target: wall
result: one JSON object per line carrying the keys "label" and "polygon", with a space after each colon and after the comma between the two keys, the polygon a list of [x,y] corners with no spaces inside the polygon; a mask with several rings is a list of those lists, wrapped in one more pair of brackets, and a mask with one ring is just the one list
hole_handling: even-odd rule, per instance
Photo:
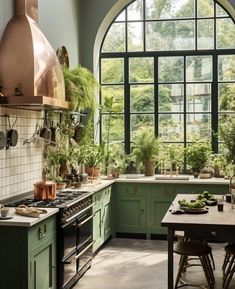
{"label": "wall", "polygon": [[[81,0],[81,7],[80,12],[81,24],[82,30],[80,36],[80,60],[82,64],[97,73],[98,59],[100,46],[105,32],[108,28],[113,19],[121,10],[124,7],[129,3],[133,1],[131,0],[91,0]],[[218,0],[224,7],[228,9],[228,10],[235,20],[235,0]]]}
{"label": "wall", "polygon": [[[43,144],[37,143],[27,144],[23,144],[24,140],[31,137],[35,130],[36,125],[39,121],[42,125],[42,121],[43,114],[40,112],[5,108],[0,106],[0,130],[5,132],[9,127],[3,116],[6,114],[10,115],[10,122],[12,125],[17,116],[17,121],[15,127],[18,131],[19,135],[19,140],[16,147],[12,147],[8,150],[4,149],[0,150],[0,200],[13,196],[28,192],[33,190],[33,184],[41,178],[43,162]],[[61,46],[65,45],[69,53],[71,67],[77,66],[79,59],[79,49],[78,45],[79,33],[79,19],[78,15],[79,7],[79,0],[39,0],[39,26],[55,50]],[[9,20],[12,16],[13,10],[13,1],[9,0],[0,0],[0,38],[1,38],[6,25]]]}

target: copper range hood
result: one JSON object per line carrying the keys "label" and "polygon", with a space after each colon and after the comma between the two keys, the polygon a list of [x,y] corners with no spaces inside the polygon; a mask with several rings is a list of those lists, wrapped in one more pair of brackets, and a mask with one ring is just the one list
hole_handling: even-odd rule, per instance
{"label": "copper range hood", "polygon": [[69,109],[69,102],[65,100],[65,93],[63,73],[56,54],[54,50],[38,26],[38,0],[14,0],[14,16],[8,23],[4,32],[0,45],[0,83],[2,87],[2,96],[0,96],[0,105],[14,106],[32,109],[41,109],[46,107],[64,109]]}

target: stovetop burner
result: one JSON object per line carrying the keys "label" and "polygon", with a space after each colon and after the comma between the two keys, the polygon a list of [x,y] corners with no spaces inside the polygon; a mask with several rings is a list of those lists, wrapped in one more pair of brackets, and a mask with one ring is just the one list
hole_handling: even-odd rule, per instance
{"label": "stovetop burner", "polygon": [[36,200],[33,198],[27,198],[19,200],[14,201],[9,203],[6,203],[5,206],[14,207],[16,207],[23,204],[30,207],[52,207],[57,208],[55,207],[61,208],[65,208],[71,205],[72,204],[77,202],[84,197],[90,193],[86,191],[66,190],[60,190],[62,191],[58,191],[56,195],[56,199],[52,200]]}

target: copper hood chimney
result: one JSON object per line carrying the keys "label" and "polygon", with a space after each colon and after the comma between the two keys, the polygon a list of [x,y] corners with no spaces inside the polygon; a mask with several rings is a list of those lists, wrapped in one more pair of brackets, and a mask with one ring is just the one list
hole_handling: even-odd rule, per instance
{"label": "copper hood chimney", "polygon": [[38,0],[14,0],[14,16],[8,23],[4,32],[0,45],[0,83],[2,86],[2,92],[3,96],[0,96],[0,104],[5,105],[33,108],[51,107],[65,109],[69,108],[69,102],[65,101],[65,93],[63,73],[56,54],[54,50],[38,26]]}

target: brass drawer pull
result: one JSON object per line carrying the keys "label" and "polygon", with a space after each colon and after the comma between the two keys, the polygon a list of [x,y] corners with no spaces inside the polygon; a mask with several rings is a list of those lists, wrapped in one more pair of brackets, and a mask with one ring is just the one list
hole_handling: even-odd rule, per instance
{"label": "brass drawer pull", "polygon": [[39,240],[44,238],[47,234],[47,226],[45,223],[43,233],[41,227],[39,227],[38,232],[38,238]]}

